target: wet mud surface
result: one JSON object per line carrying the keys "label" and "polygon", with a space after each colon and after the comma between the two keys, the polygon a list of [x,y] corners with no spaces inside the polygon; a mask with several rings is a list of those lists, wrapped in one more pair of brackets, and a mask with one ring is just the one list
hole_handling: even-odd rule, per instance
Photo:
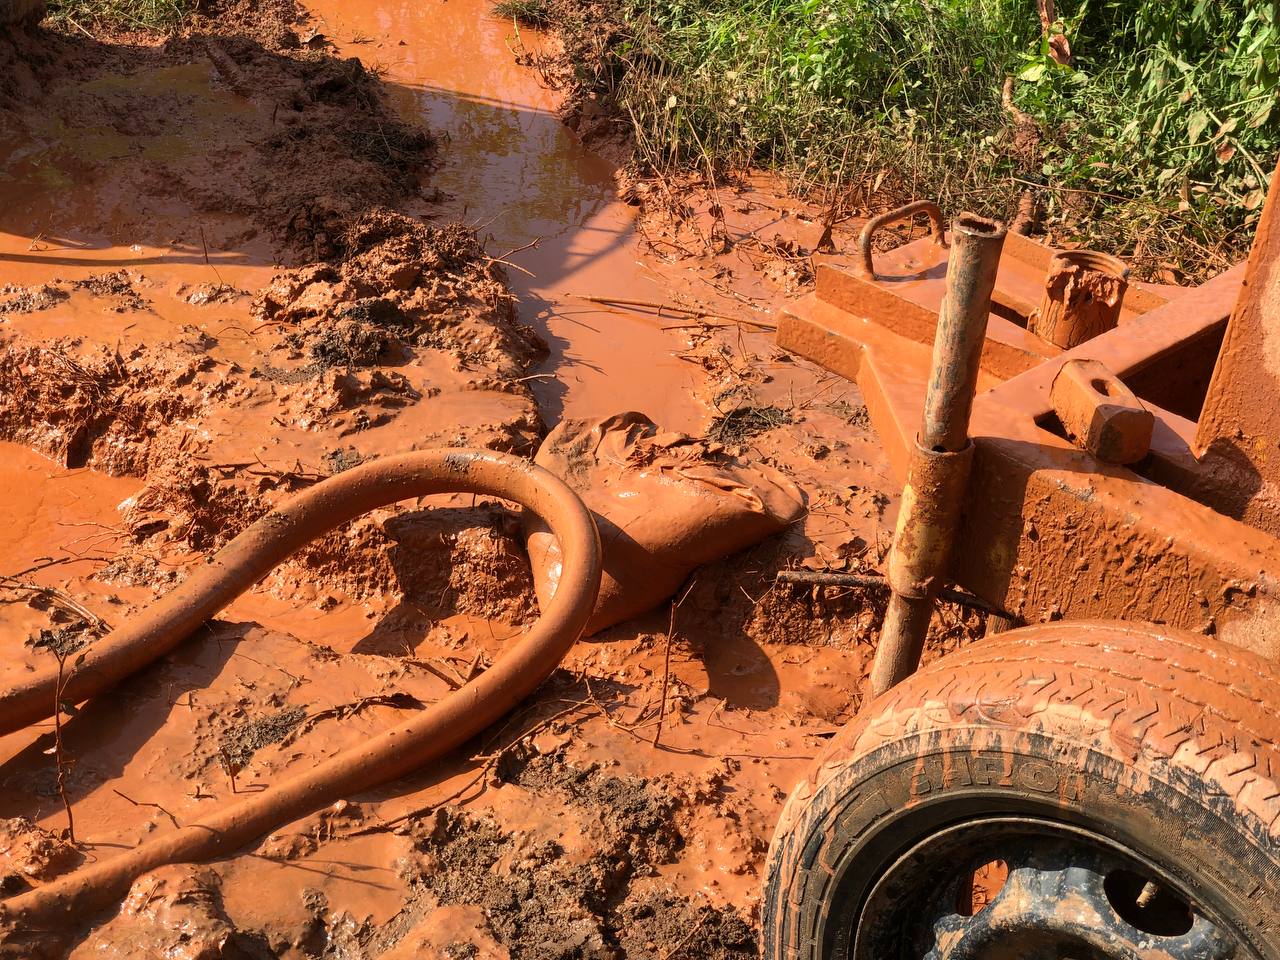
{"label": "wet mud surface", "polygon": [[[0,63],[18,64],[0,89],[0,613],[1,677],[21,677],[53,654],[29,640],[57,632],[88,642],[169,590],[247,525],[294,492],[372,458],[431,447],[476,446],[531,457],[552,428],[637,411],[721,461],[777,477],[803,504],[757,545],[695,567],[670,600],[582,640],[531,701],[443,764],[285,826],[227,859],[146,873],[118,908],[41,935],[47,957],[316,958],[713,958],[755,956],[760,867],[785,794],[836,729],[857,710],[885,599],[868,591],[775,584],[782,568],[876,569],[890,542],[897,495],[855,387],[777,350],[767,327],[779,302],[804,292],[822,214],[760,181],[684,184],[679,195],[634,205],[649,186],[628,185],[560,121],[558,96],[512,54],[512,29],[476,0],[443,3],[239,2],[214,6],[178,37],[89,37],[36,30],[0,46]],[[389,727],[483,671],[538,614],[521,518],[505,503],[443,495],[374,512],[309,545],[166,658],[71,713],[0,740],[0,894],[20,893],[216,810]],[[943,608],[929,656],[981,634],[976,616]],[[586,298],[642,301],[638,309]]]}

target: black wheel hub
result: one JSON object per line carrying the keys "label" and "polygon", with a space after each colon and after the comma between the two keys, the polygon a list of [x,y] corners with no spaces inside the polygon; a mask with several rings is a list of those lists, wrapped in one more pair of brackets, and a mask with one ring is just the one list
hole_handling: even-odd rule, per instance
{"label": "black wheel hub", "polygon": [[852,952],[857,960],[1137,960],[1243,960],[1238,938],[1187,897],[1178,883],[1141,857],[1087,831],[1042,821],[1006,819],[965,824],[929,837],[899,859],[881,876],[860,912]]}

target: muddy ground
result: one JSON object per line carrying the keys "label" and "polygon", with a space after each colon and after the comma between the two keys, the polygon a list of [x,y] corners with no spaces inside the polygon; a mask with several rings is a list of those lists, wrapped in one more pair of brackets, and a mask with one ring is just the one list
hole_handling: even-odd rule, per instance
{"label": "muddy ground", "polygon": [[[160,597],[244,527],[294,492],[376,456],[435,447],[476,446],[528,456],[565,416],[599,417],[631,410],[790,478],[804,494],[803,518],[757,546],[697,569],[672,603],[582,641],[530,702],[442,765],[281,828],[251,848],[213,864],[162,868],[139,879],[125,903],[70,930],[30,931],[6,947],[12,956],[239,958],[716,958],[754,955],[761,863],[784,796],[828,737],[857,710],[884,599],[871,592],[776,585],[783,567],[876,568],[889,544],[897,495],[855,387],[774,348],[766,325],[780,302],[805,292],[824,217],[762,178],[684,185],[629,184],[561,124],[559,95],[514,56],[510,28],[477,0],[400,7],[330,1],[237,0],[213,6],[177,36],[96,36],[34,28],[1,44],[0,286],[0,638],[10,678],[48,661],[51,635],[90,640]],[[420,710],[490,663],[538,614],[518,517],[508,505],[452,495],[377,511],[310,545],[171,655],[63,720],[61,763],[74,834],[61,796],[51,721],[0,740],[0,891],[17,894],[228,804]],[[978,615],[944,607],[929,656],[981,634]],[[609,308],[590,295],[683,305],[687,312]],[[638,218],[631,203],[653,190],[667,191]]]}

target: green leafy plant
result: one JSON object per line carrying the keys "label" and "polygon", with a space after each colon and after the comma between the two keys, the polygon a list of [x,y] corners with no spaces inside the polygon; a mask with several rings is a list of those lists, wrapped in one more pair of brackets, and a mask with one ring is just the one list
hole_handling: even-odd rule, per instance
{"label": "green leafy plant", "polygon": [[[1032,0],[613,0],[612,19],[621,25],[603,56],[608,65],[581,73],[632,122],[640,164],[658,172],[675,167],[754,164],[779,169],[805,188],[846,191],[852,203],[875,207],[919,196],[933,197],[952,210],[964,207],[999,216],[1011,217],[1022,192],[1032,188],[1043,201],[1054,240],[1096,245],[1134,258],[1139,275],[1200,279],[1243,255],[1280,145],[1280,110],[1275,108],[1280,52],[1276,5],[1188,0],[1059,0],[1056,30],[1069,39],[1075,59],[1068,66],[1055,61]],[[562,9],[577,9],[582,0],[557,0],[548,19],[563,26]],[[1011,101],[1004,103],[1005,78],[1012,78]]]}

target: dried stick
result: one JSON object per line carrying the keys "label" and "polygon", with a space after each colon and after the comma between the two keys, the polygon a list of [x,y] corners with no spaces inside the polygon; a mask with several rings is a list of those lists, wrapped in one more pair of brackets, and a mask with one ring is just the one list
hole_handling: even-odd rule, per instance
{"label": "dried stick", "polygon": [[74,614],[96,631],[110,631],[110,625],[102,618],[58,588],[22,581],[7,575],[0,575],[0,587],[14,590],[27,592],[44,597],[54,604]]}
{"label": "dried stick", "polygon": [[[798,570],[782,570],[775,576],[778,582],[818,586],[836,586],[853,587],[888,591],[890,587],[886,577],[874,574],[855,574],[839,572]],[[963,591],[943,587],[937,595],[940,599],[1007,618],[1011,615],[976,596]]]}
{"label": "dried stick", "polygon": [[157,809],[167,817],[173,824],[175,828],[180,828],[180,823],[170,811],[158,803],[139,801],[135,800],[117,789],[112,788],[114,793],[131,804],[136,807],[151,807]]}
{"label": "dried stick", "polygon": [[55,689],[54,719],[55,731],[55,759],[57,774],[56,782],[59,795],[63,803],[68,821],[67,834],[68,841],[73,845],[77,845],[72,808],[66,789],[66,780],[67,766],[63,753],[61,714],[62,710],[61,700],[65,684],[65,665],[67,652],[54,650],[58,663],[58,671]]}
{"label": "dried stick", "polygon": [[689,585],[679,600],[672,603],[669,624],[665,642],[664,659],[664,671],[662,685],[662,692],[656,728],[652,742],[652,746],[658,746],[663,728],[669,689],[670,665],[671,650],[675,625],[676,613],[679,607],[687,597],[696,583],[696,579]]}
{"label": "dried stick", "polygon": [[678,314],[695,319],[720,319],[773,331],[777,328],[773,325],[766,323],[673,304],[651,301],[572,294],[573,298],[608,306],[621,306],[647,309],[656,311],[660,316],[666,313]]}

